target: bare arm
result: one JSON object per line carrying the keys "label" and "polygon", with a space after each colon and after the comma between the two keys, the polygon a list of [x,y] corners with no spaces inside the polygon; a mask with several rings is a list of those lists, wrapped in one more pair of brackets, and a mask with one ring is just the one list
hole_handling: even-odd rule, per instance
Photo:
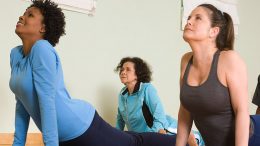
{"label": "bare arm", "polygon": [[235,115],[235,121],[236,119],[235,126],[235,142],[236,146],[244,146],[248,145],[249,133],[249,122],[248,101],[248,94],[247,75],[246,66],[242,60],[238,55],[238,54],[233,51],[228,51],[224,56],[227,63],[225,67],[226,72],[226,82],[230,92],[231,97],[231,101]]}
{"label": "bare arm", "polygon": [[[177,137],[176,142],[176,146],[186,146],[190,132],[192,125],[192,119],[190,113],[180,104],[179,112],[178,117]],[[184,73],[187,65],[188,61],[190,58],[192,54],[191,53],[187,53],[182,57],[181,64],[180,83],[180,87],[182,86],[182,82]]]}
{"label": "bare arm", "polygon": [[192,124],[192,119],[189,112],[181,105],[180,106],[178,117],[178,126],[177,131],[178,131],[177,133],[176,146],[186,146],[190,132]]}

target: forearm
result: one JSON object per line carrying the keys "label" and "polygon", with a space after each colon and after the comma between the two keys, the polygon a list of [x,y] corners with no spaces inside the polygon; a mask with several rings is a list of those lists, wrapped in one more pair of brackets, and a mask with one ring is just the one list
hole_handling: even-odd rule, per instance
{"label": "forearm", "polygon": [[161,133],[165,133],[164,127],[165,128],[167,128],[167,122],[166,115],[164,111],[163,106],[158,95],[157,94],[156,90],[152,86],[147,89],[147,94],[144,100],[145,100],[146,103],[152,115],[153,119],[153,125],[151,129],[152,131]]}
{"label": "forearm", "polygon": [[178,127],[177,133],[176,146],[186,146],[189,136],[190,130],[191,128],[181,124],[179,124]]}
{"label": "forearm", "polygon": [[125,124],[122,122],[117,121],[116,123],[116,127],[115,128],[120,130],[124,130]]}
{"label": "forearm", "polygon": [[42,101],[42,98],[39,98],[41,105],[40,103],[40,107],[41,111],[40,110],[41,118],[41,129],[43,138],[45,145],[46,146],[54,146],[58,145],[59,140],[58,139],[58,130],[57,119],[56,112],[55,103],[50,101],[51,102]]}
{"label": "forearm", "polygon": [[123,120],[122,116],[119,111],[119,110],[118,108],[118,112],[116,120],[116,128],[120,130],[124,130],[125,125],[125,121]]}
{"label": "forearm", "polygon": [[236,146],[246,146],[248,145],[249,135],[249,122],[250,120],[248,112],[244,111],[245,112],[238,112],[236,116],[236,125],[235,136],[235,140]]}
{"label": "forearm", "polygon": [[164,130],[164,124],[165,123],[161,122],[165,120],[155,119],[154,118],[153,125],[151,128],[151,132],[159,132],[160,130]]}
{"label": "forearm", "polygon": [[[21,146],[25,145],[26,137],[29,124],[30,118],[29,114],[27,112],[19,100],[18,99],[16,105],[15,122],[15,130],[14,137],[13,146]],[[16,98],[17,100],[17,97]]]}
{"label": "forearm", "polygon": [[192,124],[192,119],[189,112],[181,105],[180,107],[178,119],[177,137],[176,142],[176,146],[186,146],[187,142],[190,132]]}

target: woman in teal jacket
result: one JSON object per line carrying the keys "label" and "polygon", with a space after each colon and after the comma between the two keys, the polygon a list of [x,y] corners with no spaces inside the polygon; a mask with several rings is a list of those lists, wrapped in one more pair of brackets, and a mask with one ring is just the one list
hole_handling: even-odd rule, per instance
{"label": "woman in teal jacket", "polygon": [[[118,108],[118,113],[117,117],[116,128],[124,131],[125,124],[128,131],[141,132],[156,132],[164,134],[168,133],[172,133],[176,134],[177,122],[176,120],[166,115],[159,97],[155,88],[150,82],[151,80],[151,72],[149,67],[145,61],[140,58],[136,57],[127,57],[122,59],[114,71],[119,71],[119,75],[121,82],[125,85],[122,89],[119,95]],[[196,140],[194,134],[191,134],[189,141],[189,145],[197,145]],[[196,138],[202,146],[202,141],[198,133]]]}

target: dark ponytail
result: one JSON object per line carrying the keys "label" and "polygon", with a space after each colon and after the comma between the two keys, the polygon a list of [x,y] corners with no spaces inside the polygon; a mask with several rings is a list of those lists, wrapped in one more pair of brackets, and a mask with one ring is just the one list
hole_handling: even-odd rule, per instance
{"label": "dark ponytail", "polygon": [[224,13],[224,17],[226,20],[226,28],[225,26],[226,31],[225,36],[226,34],[226,39],[224,40],[225,42],[224,49],[226,48],[228,50],[233,50],[234,48],[234,37],[235,39],[234,34],[234,28],[232,19],[230,15],[226,13]]}
{"label": "dark ponytail", "polygon": [[216,39],[216,45],[217,47],[220,51],[225,50],[233,50],[234,46],[234,29],[233,22],[231,16],[227,13],[223,12],[223,13],[214,6],[210,4],[201,4],[200,7],[204,7],[211,11],[209,14],[211,21],[211,27],[219,27],[220,30],[218,35]]}

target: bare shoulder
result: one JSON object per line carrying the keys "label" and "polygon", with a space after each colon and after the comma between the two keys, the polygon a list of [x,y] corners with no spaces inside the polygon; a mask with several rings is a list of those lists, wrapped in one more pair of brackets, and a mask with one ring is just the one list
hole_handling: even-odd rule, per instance
{"label": "bare shoulder", "polygon": [[186,66],[191,57],[192,57],[193,53],[192,52],[188,52],[184,54],[181,59],[181,69],[186,68]]}
{"label": "bare shoulder", "polygon": [[220,60],[221,65],[226,66],[224,67],[230,68],[230,69],[234,67],[238,67],[241,66],[239,67],[245,66],[245,64],[243,60],[237,52],[233,50],[228,50],[230,51],[221,51]]}
{"label": "bare shoulder", "polygon": [[189,61],[193,54],[192,52],[188,52],[184,54],[181,59],[180,74],[180,75],[181,80],[184,74],[184,72]]}
{"label": "bare shoulder", "polygon": [[242,78],[246,76],[246,66],[243,60],[236,51],[230,50],[228,51],[221,51],[219,58],[218,67],[218,76],[221,83],[225,86],[229,86],[237,81],[238,78]]}
{"label": "bare shoulder", "polygon": [[[237,52],[232,50],[228,50],[230,51],[221,51],[221,53],[219,59],[219,74],[221,77],[221,74],[225,77],[227,84],[231,82],[233,82],[238,78],[243,78],[247,73],[247,69],[246,65],[243,60]],[[224,79],[220,77],[220,81],[221,80]],[[224,84],[226,83],[224,82],[223,82]]]}
{"label": "bare shoulder", "polygon": [[236,51],[232,50],[227,50],[229,51],[221,51],[221,55],[227,57],[238,57],[239,55]]}

